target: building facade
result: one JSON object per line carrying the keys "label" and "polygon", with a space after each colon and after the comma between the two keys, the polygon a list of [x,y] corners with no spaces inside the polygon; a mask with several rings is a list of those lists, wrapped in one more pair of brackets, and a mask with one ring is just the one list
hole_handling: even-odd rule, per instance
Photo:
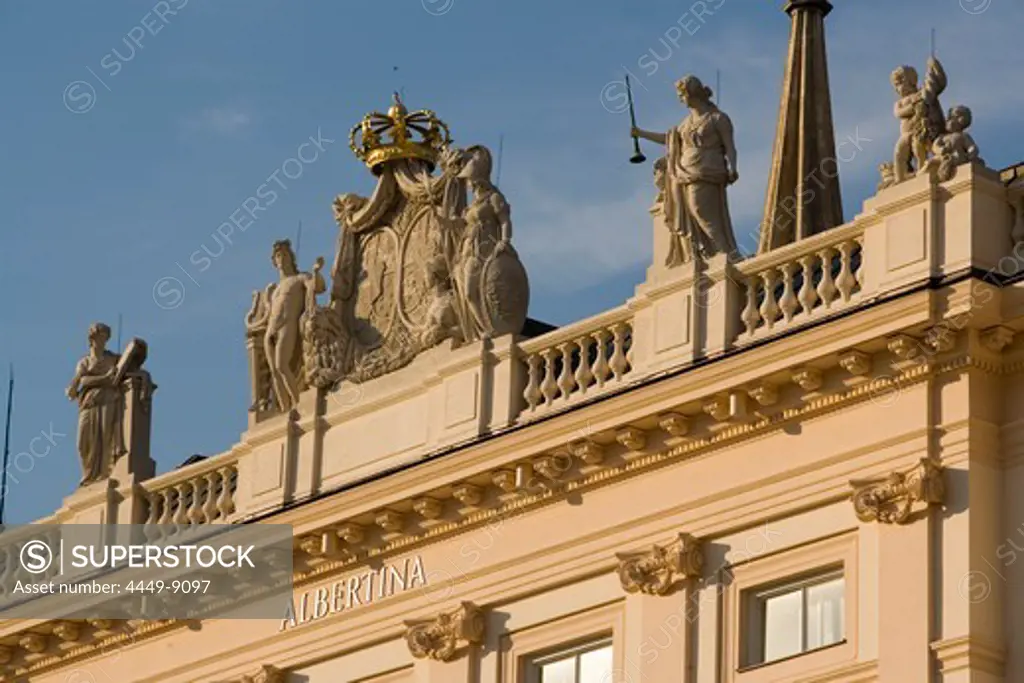
{"label": "building facade", "polygon": [[[147,396],[128,396],[127,453],[100,482],[80,488],[46,523],[288,524],[294,528],[294,594],[278,620],[6,620],[0,627],[0,662],[7,680],[50,682],[529,683],[981,683],[1024,680],[1024,650],[1012,635],[1024,622],[1024,564],[1016,564],[1024,505],[1024,424],[1014,407],[1024,396],[1024,282],[1024,168],[998,172],[944,150],[961,143],[941,137],[911,177],[887,180],[855,217],[838,225],[816,223],[815,211],[835,213],[833,201],[802,201],[795,232],[781,224],[758,255],[745,259],[673,228],[680,223],[710,233],[723,227],[670,165],[661,165],[652,266],[632,298],[617,308],[554,330],[522,335],[528,286],[511,246],[506,201],[489,182],[488,156],[475,147],[445,159],[443,124],[408,112],[398,100],[390,112],[368,117],[357,153],[380,178],[373,198],[342,195],[334,206],[343,232],[330,281],[330,305],[318,304],[319,264],[305,274],[277,255],[280,280],[249,316],[253,395],[249,429],[230,451],[155,477],[147,468]],[[780,125],[768,214],[811,185],[782,186],[805,161],[790,136],[818,138],[818,171],[827,177],[828,143],[821,130]],[[795,44],[822,27],[828,2],[792,2]],[[276,315],[300,322],[302,360],[289,375],[286,331],[271,339]],[[407,180],[442,166],[437,178],[466,180],[471,202],[443,182],[421,192]],[[461,243],[445,245],[445,216],[462,217]],[[376,120],[392,126],[390,141],[371,134]],[[784,92],[781,116],[800,105]],[[419,143],[407,136],[418,122],[427,134]],[[424,205],[455,213],[418,213]]]}

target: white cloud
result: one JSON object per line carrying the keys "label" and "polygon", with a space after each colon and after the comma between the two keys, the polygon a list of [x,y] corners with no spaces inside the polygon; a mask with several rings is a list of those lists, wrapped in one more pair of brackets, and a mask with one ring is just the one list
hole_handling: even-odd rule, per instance
{"label": "white cloud", "polygon": [[184,129],[189,132],[202,132],[226,135],[236,134],[249,126],[252,121],[251,116],[246,112],[232,108],[215,107],[205,109],[196,116],[184,121]]}

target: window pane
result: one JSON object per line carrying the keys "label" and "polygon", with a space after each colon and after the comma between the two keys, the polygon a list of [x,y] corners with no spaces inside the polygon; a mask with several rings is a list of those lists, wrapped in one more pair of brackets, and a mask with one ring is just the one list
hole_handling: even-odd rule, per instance
{"label": "window pane", "polygon": [[610,645],[599,649],[591,651],[581,655],[581,677],[579,683],[620,683],[612,680],[612,648]]}
{"label": "window pane", "polygon": [[764,661],[772,661],[802,652],[803,597],[801,589],[792,592],[767,598],[764,602],[765,631],[764,636]]}
{"label": "window pane", "polygon": [[844,598],[845,582],[842,577],[828,582],[807,587],[807,649],[813,649],[837,643],[844,639]]}
{"label": "window pane", "polygon": [[576,657],[570,657],[566,659],[542,665],[541,670],[540,683],[578,683],[575,679],[575,671]]}

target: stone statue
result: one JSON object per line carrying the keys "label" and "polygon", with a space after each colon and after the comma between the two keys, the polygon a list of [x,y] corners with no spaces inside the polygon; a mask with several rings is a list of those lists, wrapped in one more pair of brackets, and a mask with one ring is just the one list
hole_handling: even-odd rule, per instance
{"label": "stone statue", "polygon": [[[296,377],[319,389],[332,390],[342,382],[361,383],[407,366],[422,352],[450,338],[459,343],[521,331],[525,323],[529,291],[526,273],[512,244],[509,204],[491,181],[491,154],[485,147],[453,148],[446,125],[430,110],[408,111],[397,94],[387,113],[372,112],[353,128],[348,139],[353,152],[378,180],[370,197],[342,193],[333,202],[339,232],[328,305],[318,307],[314,297],[325,288],[316,268],[312,274],[297,273],[290,249],[275,246],[275,262],[281,270],[281,281],[255,295],[247,323],[254,407],[276,401],[283,409],[294,405],[297,398]],[[265,338],[264,349],[256,349],[255,339]]]}
{"label": "stone statue", "polygon": [[430,290],[430,302],[427,312],[427,323],[421,334],[421,340],[425,347],[432,347],[445,339],[452,338],[458,341],[462,341],[462,332],[460,328],[456,307],[455,297],[447,270],[441,258],[435,258],[427,266],[427,279]]}
{"label": "stone statue", "polygon": [[[631,134],[666,146],[665,217],[670,229],[691,245],[688,253],[695,252],[706,258],[724,253],[735,254],[737,250],[727,204],[726,187],[738,180],[737,157],[731,120],[711,101],[712,91],[695,76],[689,75],[677,82],[676,86],[680,99],[691,111],[677,127],[664,134],[633,128]],[[672,260],[679,262],[688,257],[685,249],[680,251]]]}
{"label": "stone statue", "polygon": [[249,411],[256,413],[269,411],[275,403],[273,396],[272,381],[263,343],[266,332],[270,309],[269,303],[277,284],[271,284],[263,291],[253,291],[251,309],[246,317],[246,327],[247,345],[249,352],[251,392],[252,402]]}
{"label": "stone statue", "polygon": [[458,177],[465,180],[474,197],[461,216],[455,219],[461,223],[462,240],[459,249],[456,282],[464,304],[465,317],[464,324],[467,338],[488,338],[520,331],[525,321],[528,287],[526,275],[511,244],[511,229],[510,208],[504,196],[491,182],[492,158],[488,148],[474,145],[463,152]]}
{"label": "stone statue", "polygon": [[78,401],[79,411],[77,442],[82,468],[80,487],[108,477],[115,461],[125,453],[123,425],[124,405],[123,396],[119,382],[118,355],[106,349],[111,333],[110,327],[102,323],[94,323],[88,330],[89,353],[78,362],[74,375],[66,391],[69,399]]}
{"label": "stone statue", "polygon": [[965,131],[972,124],[972,114],[969,108],[961,104],[950,109],[945,124],[945,132],[936,139],[932,149],[935,157],[938,161],[938,177],[940,181],[948,181],[954,177],[957,167],[963,164],[973,162],[984,163],[980,158],[978,146],[970,135]]}
{"label": "stone statue", "polygon": [[[665,265],[670,268],[693,260],[691,240],[687,239],[673,227],[669,227],[668,250],[665,259]],[[652,213],[658,216],[668,224],[666,217],[666,196],[667,157],[661,157],[653,163],[654,184],[658,192],[654,204],[651,209]]]}
{"label": "stone statue", "polygon": [[273,395],[279,409],[284,413],[297,405],[301,391],[300,382],[302,375],[301,361],[300,320],[308,304],[308,287],[316,293],[325,292],[326,286],[320,271],[323,265],[322,257],[316,260],[312,273],[299,272],[289,240],[280,240],[273,245],[272,261],[281,276],[275,287],[267,289],[266,298],[267,319],[264,340],[264,353],[270,376]]}
{"label": "stone statue", "polygon": [[947,77],[940,62],[934,58],[929,59],[924,87],[918,88],[918,72],[911,66],[900,66],[891,73],[891,81],[898,97],[894,110],[895,115],[900,121],[900,134],[894,150],[894,160],[891,168],[892,184],[898,184],[907,179],[914,170],[920,171],[925,168],[929,151],[939,135],[945,132],[945,123],[938,97],[946,89]]}

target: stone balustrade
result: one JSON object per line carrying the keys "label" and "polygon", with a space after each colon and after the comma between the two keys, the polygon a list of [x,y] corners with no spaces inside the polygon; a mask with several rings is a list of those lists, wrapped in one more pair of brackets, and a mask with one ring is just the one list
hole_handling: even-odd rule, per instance
{"label": "stone balustrade", "polygon": [[233,514],[236,510],[236,493],[238,485],[237,456],[227,453],[166,474],[145,482],[147,509],[145,524],[150,527],[157,525],[189,526],[193,525],[230,522]]}
{"label": "stone balustrade", "polygon": [[526,407],[523,417],[528,418],[533,415],[566,405],[623,383],[633,370],[631,353],[633,330],[630,310],[619,308],[521,343],[520,349],[527,370],[526,385],[523,395]]}
{"label": "stone balustrade", "polygon": [[962,166],[954,179],[940,184],[923,174],[865,201],[862,212],[843,225],[755,257],[667,266],[656,260],[634,297],[619,307],[532,338],[505,336],[462,344],[440,344],[406,367],[364,384],[342,386],[324,396],[308,390],[296,410],[252,426],[230,452],[124,487],[119,495],[137,498],[119,504],[117,516],[105,516],[108,502],[100,493],[62,511],[59,521],[117,521],[182,527],[244,520],[408,465],[433,454],[545,417],[664,374],[676,372],[896,294],[971,271],[1005,272],[1007,259],[1014,260],[1015,235],[1023,235],[1019,191],[1002,183],[997,173],[979,166]]}
{"label": "stone balustrade", "polygon": [[738,264],[737,269],[742,275],[740,284],[743,291],[742,330],[739,342],[761,338],[791,327],[803,324],[857,303],[861,298],[864,282],[864,226],[853,223],[809,238]]}

